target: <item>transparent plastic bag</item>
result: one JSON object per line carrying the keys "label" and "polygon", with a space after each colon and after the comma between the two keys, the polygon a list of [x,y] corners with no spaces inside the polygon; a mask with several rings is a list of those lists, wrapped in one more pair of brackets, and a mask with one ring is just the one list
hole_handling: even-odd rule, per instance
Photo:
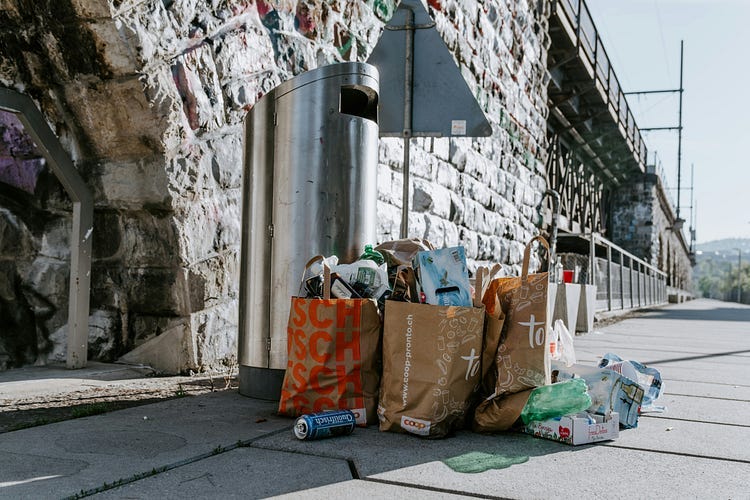
{"label": "transparent plastic bag", "polygon": [[589,395],[586,382],[580,378],[574,378],[565,381],[538,387],[532,390],[528,400],[521,413],[521,418],[525,425],[533,421],[541,421],[561,416],[579,413],[587,409],[593,403]]}
{"label": "transparent plastic bag", "polygon": [[573,343],[574,341],[572,336],[562,320],[559,319],[554,322],[550,337],[550,356],[552,360],[563,362],[568,368],[576,363],[575,353]]}
{"label": "transparent plastic bag", "polygon": [[637,361],[629,360],[624,360],[616,354],[610,353],[605,353],[598,367],[612,369],[631,379],[639,385],[644,390],[644,395],[641,407],[641,412],[662,412],[667,409],[663,406],[658,406],[654,402],[660,395],[662,388],[662,380],[660,372],[654,368],[648,367]]}

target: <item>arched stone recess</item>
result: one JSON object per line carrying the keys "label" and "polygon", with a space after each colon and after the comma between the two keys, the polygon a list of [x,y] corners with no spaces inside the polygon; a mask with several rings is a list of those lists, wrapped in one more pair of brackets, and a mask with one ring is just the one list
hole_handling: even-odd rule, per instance
{"label": "arched stone recess", "polygon": [[[5,112],[0,118],[3,135],[3,160],[1,173],[3,184],[10,184],[11,188],[33,193],[39,171],[44,167],[44,159],[72,201],[72,225],[69,241],[70,272],[67,299],[68,303],[66,343],[66,367],[71,368],[83,368],[87,362],[89,298],[93,217],[93,200],[90,192],[52,131],[31,99],[19,93],[0,87],[0,110]],[[28,351],[23,353],[23,338],[25,328],[33,328],[35,341],[29,344],[37,362],[43,362],[49,340],[46,335],[44,317],[55,310],[54,304],[46,298],[39,287],[24,290],[22,283],[25,277],[44,276],[49,268],[32,264],[30,274],[19,274],[13,258],[2,274],[5,292],[2,301],[8,321],[4,321],[4,345],[9,341],[14,344],[11,353],[5,352],[5,356],[25,356]],[[4,214],[4,232],[13,239],[27,240],[26,224],[20,224],[22,218],[6,210]],[[15,249],[8,245],[4,234],[4,256]],[[43,285],[47,279],[32,279],[35,285]],[[34,316],[34,321],[23,322],[25,314]],[[9,359],[17,364],[20,359]]]}
{"label": "arched stone recess", "polygon": [[[31,97],[37,105],[41,114],[80,174],[87,189],[92,192],[95,209],[93,220],[90,310],[88,334],[88,357],[112,362],[139,342],[134,321],[155,315],[153,305],[144,305],[144,289],[157,296],[160,289],[178,296],[186,294],[173,292],[165,282],[152,276],[181,267],[173,225],[174,218],[165,165],[163,139],[168,120],[168,108],[150,103],[140,79],[139,66],[125,37],[112,18],[108,2],[75,0],[28,2],[12,0],[3,4],[0,35],[0,85]],[[37,325],[36,343],[16,352],[10,363],[62,361],[76,350],[65,341],[69,335],[65,312],[69,307],[68,294],[59,291],[67,281],[68,266],[54,263],[40,270],[27,272],[12,286],[28,291],[32,322]],[[17,256],[17,263],[39,262],[39,255],[65,259],[71,217],[67,216],[78,209],[68,201],[60,184],[40,182],[20,204],[7,201],[19,197],[3,196],[4,214],[30,212],[42,221],[19,232],[28,235],[27,250]],[[155,312],[159,318],[176,316],[169,307]],[[42,181],[49,175],[44,167],[37,174]],[[159,251],[150,251],[154,241],[159,241]],[[6,184],[1,186],[5,193],[13,190]],[[36,197],[38,203],[27,203]]]}

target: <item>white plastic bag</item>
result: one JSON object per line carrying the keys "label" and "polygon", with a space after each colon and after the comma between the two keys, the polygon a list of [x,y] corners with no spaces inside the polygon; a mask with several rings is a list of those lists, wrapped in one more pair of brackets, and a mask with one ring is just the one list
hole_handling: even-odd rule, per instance
{"label": "white plastic bag", "polygon": [[575,354],[573,344],[573,338],[562,319],[558,319],[554,323],[550,337],[550,358],[555,361],[560,361],[569,367],[576,363]]}

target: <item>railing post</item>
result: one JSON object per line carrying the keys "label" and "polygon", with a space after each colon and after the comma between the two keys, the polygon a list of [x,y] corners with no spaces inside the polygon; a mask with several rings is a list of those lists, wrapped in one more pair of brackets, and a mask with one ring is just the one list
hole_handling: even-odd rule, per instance
{"label": "railing post", "polygon": [[643,264],[640,262],[638,262],[638,307],[643,307],[643,295],[641,292],[641,284],[643,281]]}
{"label": "railing post", "polygon": [[590,272],[589,274],[590,284],[596,286],[595,271],[596,266],[595,247],[595,237],[593,233],[591,233],[590,244],[590,253],[589,258]]}
{"label": "railing post", "polygon": [[608,311],[612,311],[613,307],[612,306],[612,252],[611,246],[607,245],[607,291]]}
{"label": "railing post", "polygon": [[620,285],[621,309],[625,309],[625,304],[624,283],[624,256],[622,252],[620,252]]}
{"label": "railing post", "polygon": [[634,284],[633,266],[633,260],[632,255],[629,259],[629,269],[630,301],[630,307],[633,308],[635,307],[634,293],[634,289],[633,282]]}

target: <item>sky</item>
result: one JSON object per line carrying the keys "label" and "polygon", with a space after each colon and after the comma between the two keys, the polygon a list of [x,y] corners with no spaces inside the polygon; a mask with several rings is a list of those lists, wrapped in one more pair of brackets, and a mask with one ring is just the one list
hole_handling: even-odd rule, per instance
{"label": "sky", "polygon": [[[684,233],[689,242],[689,227],[695,227],[697,244],[724,238],[750,238],[750,0],[585,0],[624,92],[679,89],[680,69],[680,41],[684,41],[683,84],[683,124],[680,187],[680,217],[686,220]],[[679,101],[678,92],[645,96],[629,95],[628,99],[638,127],[678,126]],[[678,135],[677,131],[643,131],[643,136],[649,150],[649,164],[657,154],[672,201],[677,201],[678,170],[677,165]]]}

